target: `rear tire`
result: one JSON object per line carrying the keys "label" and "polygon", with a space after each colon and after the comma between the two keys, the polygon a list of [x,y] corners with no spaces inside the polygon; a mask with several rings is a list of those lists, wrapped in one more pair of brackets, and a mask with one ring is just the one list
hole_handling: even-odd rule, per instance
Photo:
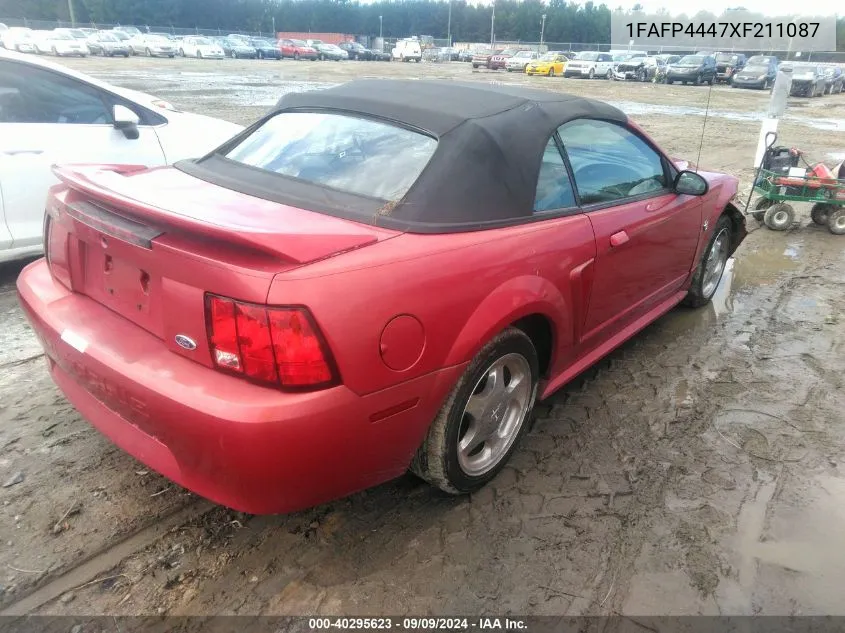
{"label": "rear tire", "polygon": [[[703,306],[710,302],[720,282],[729,254],[730,244],[732,240],[732,227],[731,220],[726,215],[722,215],[717,222],[707,246],[704,250],[693,276],[687,295],[683,301],[684,305],[695,308]],[[727,239],[727,244],[723,241]]]}
{"label": "rear tire", "polygon": [[829,213],[828,218],[828,228],[830,232],[837,235],[841,235],[845,234],[845,208],[841,207]]}
{"label": "rear tire", "polygon": [[555,73],[554,68],[550,68],[548,74],[549,77],[554,77],[555,75]]}
{"label": "rear tire", "polygon": [[794,220],[794,210],[792,206],[784,203],[778,203],[768,208],[765,213],[764,218],[764,222],[768,228],[778,231],[784,231],[791,227]]}
{"label": "rear tire", "polygon": [[595,70],[591,68],[589,72],[588,78],[592,80],[595,76]]}
{"label": "rear tire", "polygon": [[506,464],[528,427],[537,393],[539,374],[539,364],[536,350],[528,335],[515,328],[507,328],[483,346],[473,359],[450,393],[430,427],[410,466],[411,472],[444,491],[453,494],[465,494],[479,489],[495,477]]}
{"label": "rear tire", "polygon": [[766,198],[759,198],[756,202],[754,206],[755,211],[751,214],[753,218],[759,222],[763,222],[765,214],[765,210],[772,206],[775,203],[771,200]]}
{"label": "rear tire", "polygon": [[835,210],[835,206],[823,203],[815,203],[811,210],[811,219],[815,224],[824,226],[828,224],[828,218],[832,210]]}

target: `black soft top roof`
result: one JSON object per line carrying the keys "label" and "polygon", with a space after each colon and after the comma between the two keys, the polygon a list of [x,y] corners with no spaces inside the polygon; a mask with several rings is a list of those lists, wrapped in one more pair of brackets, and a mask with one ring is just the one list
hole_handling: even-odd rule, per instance
{"label": "black soft top roof", "polygon": [[[503,226],[531,217],[544,148],[557,127],[579,117],[625,122],[628,118],[621,110],[594,100],[556,92],[471,82],[363,79],[326,89],[284,95],[269,115],[203,159],[176,163],[176,167],[197,177],[251,195],[343,217],[412,232],[451,232]],[[427,167],[402,199],[390,202],[348,194],[231,161],[222,157],[265,120],[281,111],[326,110],[378,118],[416,129],[437,138],[438,145]]]}

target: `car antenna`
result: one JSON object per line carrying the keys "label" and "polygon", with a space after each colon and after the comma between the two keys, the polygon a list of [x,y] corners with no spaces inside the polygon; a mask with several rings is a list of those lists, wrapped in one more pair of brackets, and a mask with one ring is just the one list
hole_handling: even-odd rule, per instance
{"label": "car antenna", "polygon": [[700,161],[706,129],[707,118],[708,120],[710,102],[713,88],[712,82],[708,87],[708,95],[705,109],[703,126],[702,127],[700,142],[695,169],[696,173],[698,173],[700,169]]}

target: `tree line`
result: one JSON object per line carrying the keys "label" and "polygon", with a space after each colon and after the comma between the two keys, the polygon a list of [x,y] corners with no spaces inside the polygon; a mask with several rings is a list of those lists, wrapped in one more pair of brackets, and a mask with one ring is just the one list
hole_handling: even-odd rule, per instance
{"label": "tree line", "polygon": [[[123,24],[271,32],[275,24],[276,31],[313,32],[336,32],[394,38],[416,35],[430,35],[436,38],[452,37],[453,41],[490,41],[493,6],[471,4],[463,0],[380,0],[363,4],[356,0],[0,0],[0,17],[69,21],[71,8],[78,23]],[[495,38],[502,41],[538,41],[543,27],[545,40],[551,42],[606,43],[610,40],[611,9],[606,5],[588,1],[582,4],[560,0],[495,0]],[[838,20],[838,50],[845,50],[845,17]]]}

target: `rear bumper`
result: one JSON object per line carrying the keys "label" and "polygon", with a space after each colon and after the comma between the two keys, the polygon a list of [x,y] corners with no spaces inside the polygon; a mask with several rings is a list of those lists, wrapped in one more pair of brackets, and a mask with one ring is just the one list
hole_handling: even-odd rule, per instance
{"label": "rear bumper", "polygon": [[25,268],[17,282],[19,300],[46,352],[51,377],[78,411],[111,441],[149,467],[199,495],[235,509],[256,514],[288,512],[331,500],[394,478],[405,471],[429,424],[465,366],[450,367],[363,397],[342,386],[314,393],[285,393],[230,377],[168,351],[160,340],[83,295],[72,293],[53,279],[43,258]]}

